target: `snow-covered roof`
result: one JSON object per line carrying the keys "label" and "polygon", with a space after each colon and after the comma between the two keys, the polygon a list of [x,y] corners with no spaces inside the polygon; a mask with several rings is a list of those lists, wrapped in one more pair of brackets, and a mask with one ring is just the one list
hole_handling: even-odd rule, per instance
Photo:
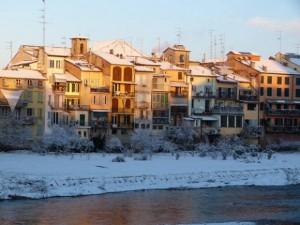
{"label": "snow-covered roof", "polygon": [[[275,73],[282,74],[298,74],[300,73],[296,71],[291,68],[288,67],[283,65],[280,63],[274,60],[269,59],[267,60],[262,59],[259,61],[255,61],[255,62],[247,60],[242,60],[241,62],[246,65],[251,66],[258,71],[262,73],[272,73],[277,74]],[[252,62],[252,66],[251,64]]]}
{"label": "snow-covered roof", "polygon": [[160,68],[163,70],[179,70],[183,71],[181,70],[186,70],[186,69],[179,67],[177,67],[177,66],[170,63],[166,61],[163,61],[158,64],[160,64]]}
{"label": "snow-covered roof", "polygon": [[35,70],[17,69],[19,70],[0,70],[0,78],[10,78],[23,79],[27,79],[46,80],[46,78],[39,72]]}
{"label": "snow-covered roof", "polygon": [[37,60],[22,60],[24,61],[20,61],[16,63],[9,65],[11,66],[15,66],[26,65],[31,64],[37,62]]}
{"label": "snow-covered roof", "polygon": [[58,47],[45,47],[45,53],[48,55],[53,56],[57,56],[66,57],[71,56],[71,50],[70,48]]}
{"label": "snow-covered roof", "polygon": [[245,83],[249,83],[250,81],[251,80],[245,77],[239,76],[241,75],[233,74],[228,74],[227,77],[238,82]]}
{"label": "snow-covered roof", "polygon": [[83,60],[79,60],[65,59],[65,61],[69,62],[78,67],[83,71],[93,71],[98,72],[96,71],[101,71],[101,70],[93,65],[89,64],[87,61]]}
{"label": "snow-covered roof", "polygon": [[228,52],[227,55],[231,53],[238,55],[252,55],[259,56],[259,55],[253,52],[238,51],[236,51],[232,50]]}
{"label": "snow-covered roof", "polygon": [[211,76],[216,77],[216,75],[212,73],[213,72],[209,69],[201,66],[190,66],[189,68],[191,71],[191,75],[196,76]]}
{"label": "snow-covered roof", "polygon": [[194,115],[190,117],[194,119],[199,119],[205,121],[215,121],[219,120],[215,117],[211,116],[197,116]]}
{"label": "snow-covered roof", "polygon": [[55,82],[80,82],[80,79],[79,79],[73,75],[69,73],[56,73],[55,72],[54,77]]}
{"label": "snow-covered roof", "polygon": [[217,75],[217,80],[218,82],[227,83],[237,83],[237,81],[231,78],[226,75]]}
{"label": "snow-covered roof", "polygon": [[107,41],[95,42],[93,46],[92,45],[92,50],[98,52],[111,53],[112,51],[114,55],[118,55],[116,54],[123,55],[124,57],[131,56],[143,56],[143,55],[140,51],[136,49],[131,45],[124,40],[109,40],[111,41]]}
{"label": "snow-covered roof", "polygon": [[187,50],[186,47],[184,45],[180,44],[175,44],[175,45],[167,47],[163,52],[168,51],[166,50],[170,49],[178,51],[184,51],[189,52],[188,48]]}
{"label": "snow-covered roof", "polygon": [[299,66],[300,66],[300,58],[290,58],[289,61]]}
{"label": "snow-covered roof", "polygon": [[104,59],[106,61],[111,64],[120,65],[131,65],[129,66],[133,65],[129,60],[125,58],[121,58],[116,56],[112,54],[107,53],[99,51],[93,51],[93,53]]}
{"label": "snow-covered roof", "polygon": [[135,67],[135,71],[142,72],[153,72],[153,69],[148,67],[142,66],[135,66],[134,69]]}
{"label": "snow-covered roof", "polygon": [[130,56],[126,58],[128,58],[128,60],[129,60],[135,64],[138,65],[156,66],[157,66],[161,65],[157,63],[147,59],[143,57],[138,57]]}

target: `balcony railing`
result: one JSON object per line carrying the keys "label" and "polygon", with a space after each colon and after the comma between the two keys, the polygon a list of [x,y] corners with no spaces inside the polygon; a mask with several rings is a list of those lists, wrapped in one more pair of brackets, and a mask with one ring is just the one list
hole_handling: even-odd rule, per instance
{"label": "balcony railing", "polygon": [[240,94],[239,96],[239,100],[246,101],[258,101],[258,96],[256,95],[252,95]]}
{"label": "balcony railing", "polygon": [[135,93],[133,92],[126,92],[114,91],[113,94],[113,96],[128,97],[135,97]]}
{"label": "balcony railing", "polygon": [[133,123],[120,123],[116,124],[112,124],[111,127],[114,128],[129,129],[133,129],[134,125]]}
{"label": "balcony railing", "polygon": [[153,117],[152,119],[152,123],[155,124],[169,124],[169,118],[167,117]]}
{"label": "balcony railing", "polygon": [[64,109],[69,110],[79,110],[88,111],[89,110],[89,106],[87,105],[68,105],[64,107],[66,108]]}
{"label": "balcony railing", "polygon": [[217,97],[215,95],[215,93],[211,92],[194,92],[193,94],[193,98],[213,98]]}
{"label": "balcony railing", "polygon": [[201,109],[196,108],[192,109],[192,114],[195,115],[201,115],[206,114],[204,115],[212,114],[212,109]]}
{"label": "balcony railing", "polygon": [[140,101],[142,102],[136,102],[135,104],[135,108],[144,109],[150,108],[150,103],[145,101]]}
{"label": "balcony railing", "polygon": [[296,109],[266,109],[266,113],[267,115],[278,116],[300,116],[300,110]]}
{"label": "balcony railing", "polygon": [[214,106],[213,111],[213,113],[220,114],[243,114],[243,107],[241,106]]}
{"label": "balcony railing", "polygon": [[90,92],[96,92],[105,93],[109,93],[109,87],[91,87],[90,90]]}
{"label": "balcony railing", "polygon": [[170,91],[171,97],[176,98],[187,98],[188,96],[188,94],[186,93],[181,93],[171,92]]}
{"label": "balcony railing", "polygon": [[217,94],[219,95],[217,97],[221,99],[237,99],[237,95],[236,92],[226,93],[228,92],[222,92]]}
{"label": "balcony railing", "polygon": [[270,133],[300,133],[300,126],[267,126],[266,129],[267,132]]}
{"label": "balcony railing", "polygon": [[28,117],[24,117],[22,121],[23,125],[33,125],[35,123],[36,119],[36,117],[32,116],[26,116]]}
{"label": "balcony railing", "polygon": [[112,113],[116,113],[129,114],[133,114],[134,113],[134,109],[130,108],[112,108]]}

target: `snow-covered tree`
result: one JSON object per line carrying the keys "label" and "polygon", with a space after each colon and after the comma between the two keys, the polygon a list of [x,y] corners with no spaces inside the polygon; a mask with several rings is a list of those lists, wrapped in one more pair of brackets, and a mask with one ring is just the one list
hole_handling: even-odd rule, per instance
{"label": "snow-covered tree", "polygon": [[11,114],[4,118],[1,118],[0,129],[0,149],[3,150],[12,150],[25,149],[30,148],[29,141],[32,136],[32,133],[28,126],[23,125],[22,121],[21,120],[17,120],[13,114],[12,112]]}
{"label": "snow-covered tree", "polygon": [[65,152],[79,152],[86,153],[92,151],[94,146],[92,142],[90,140],[81,138],[75,133],[73,129],[68,129],[60,127],[53,127],[51,131],[51,133],[45,135],[43,139],[43,144],[44,148],[48,150],[48,151],[60,153]]}
{"label": "snow-covered tree", "polygon": [[123,152],[123,145],[119,138],[113,136],[113,137],[110,138],[107,142],[105,146],[105,149],[109,152]]}

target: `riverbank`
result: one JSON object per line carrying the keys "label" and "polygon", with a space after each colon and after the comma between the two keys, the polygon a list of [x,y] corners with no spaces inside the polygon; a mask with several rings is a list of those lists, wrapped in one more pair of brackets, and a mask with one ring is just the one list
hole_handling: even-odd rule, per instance
{"label": "riverbank", "polygon": [[98,154],[57,156],[55,155],[41,155],[30,153],[0,153],[0,199],[27,198],[45,198],[57,196],[73,196],[97,194],[126,191],[149,189],[191,188],[214,187],[236,185],[283,185],[296,184],[300,183],[300,153],[279,154],[275,154],[271,160],[264,158],[258,161],[252,162],[245,162],[231,159],[223,160],[219,159],[201,158],[197,156],[183,155],[177,160],[169,154],[163,154],[153,155],[152,159],[147,161],[138,161],[131,158],[126,158],[126,162],[121,163],[111,162],[115,155],[106,155]]}

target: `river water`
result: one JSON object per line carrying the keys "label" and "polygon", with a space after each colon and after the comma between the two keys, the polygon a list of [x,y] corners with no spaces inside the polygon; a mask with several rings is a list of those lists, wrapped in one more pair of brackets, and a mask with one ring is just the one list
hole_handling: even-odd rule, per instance
{"label": "river water", "polygon": [[111,225],[146,225],[169,224],[192,224],[233,221],[254,221],[258,224],[276,224],[289,225],[300,224],[300,185],[292,185],[294,186],[269,187],[238,187],[210,188],[186,190],[158,190],[116,193],[93,196],[66,198],[55,198],[40,200],[26,200],[0,201],[0,225],[7,225]]}

